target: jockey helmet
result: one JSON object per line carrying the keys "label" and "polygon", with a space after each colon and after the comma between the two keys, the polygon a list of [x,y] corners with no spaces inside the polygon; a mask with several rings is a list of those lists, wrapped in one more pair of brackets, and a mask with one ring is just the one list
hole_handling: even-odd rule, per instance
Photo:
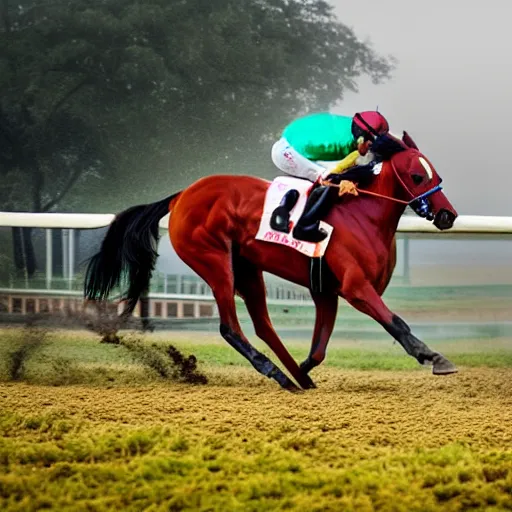
{"label": "jockey helmet", "polygon": [[365,111],[354,115],[352,123],[352,134],[355,140],[357,140],[361,137],[363,137],[365,141],[373,141],[376,136],[387,134],[389,130],[389,126],[387,121],[383,115],[376,111]]}

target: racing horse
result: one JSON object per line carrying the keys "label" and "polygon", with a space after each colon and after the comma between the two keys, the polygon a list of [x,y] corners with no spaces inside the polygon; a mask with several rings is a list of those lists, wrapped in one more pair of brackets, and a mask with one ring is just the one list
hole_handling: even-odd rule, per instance
{"label": "racing horse", "polygon": [[[440,177],[432,164],[420,151],[410,136],[405,131],[401,139],[396,139],[399,147],[382,165],[381,171],[369,185],[359,186],[357,195],[339,195],[324,220],[334,228],[324,258],[332,275],[329,287],[311,293],[316,309],[316,318],[309,357],[299,366],[293,359],[273,328],[267,308],[263,271],[268,272],[291,282],[310,288],[310,258],[290,247],[255,239],[270,181],[250,176],[217,175],[201,178],[183,190],[152,204],[134,206],[116,215],[102,243],[100,250],[88,263],[84,287],[85,297],[90,300],[104,300],[127,278],[126,304],[122,316],[130,316],[142,294],[147,291],[157,256],[156,247],[159,237],[159,221],[170,212],[168,229],[171,242],[178,256],[210,286],[218,307],[221,336],[262,374],[277,381],[283,388],[294,391],[316,387],[309,375],[310,371],[324,360],[337,315],[339,297],[380,324],[419,364],[432,365],[433,375],[444,375],[457,372],[456,366],[441,354],[432,350],[414,335],[405,321],[387,307],[381,297],[389,283],[395,264],[395,235],[401,215],[408,204],[420,215],[431,221],[440,230],[450,229],[458,215],[442,190]],[[267,344],[295,380],[296,384],[275,364],[252,345],[242,332],[236,313],[235,295],[242,297],[254,325],[256,334]]]}

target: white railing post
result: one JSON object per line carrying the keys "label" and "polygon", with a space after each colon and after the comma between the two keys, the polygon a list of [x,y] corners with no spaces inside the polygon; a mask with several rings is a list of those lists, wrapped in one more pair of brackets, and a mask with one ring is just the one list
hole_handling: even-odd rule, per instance
{"label": "white railing post", "polygon": [[74,277],[75,257],[75,229],[69,229],[69,241],[68,239],[69,246],[69,250],[68,263],[69,267],[68,284],[69,289],[72,289]]}
{"label": "white railing post", "polygon": [[46,238],[45,236],[46,244],[46,288],[49,289],[51,288],[53,273],[53,244],[52,246],[53,240],[52,235],[53,233],[52,229],[46,229]]}

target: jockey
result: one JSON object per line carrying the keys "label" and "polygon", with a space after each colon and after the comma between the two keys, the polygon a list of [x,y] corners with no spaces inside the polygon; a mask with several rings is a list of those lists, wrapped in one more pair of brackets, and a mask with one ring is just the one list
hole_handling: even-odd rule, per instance
{"label": "jockey", "polygon": [[[389,128],[388,121],[378,111],[368,111],[355,114],[353,117],[326,113],[311,114],[292,121],[284,130],[281,138],[272,147],[272,161],[284,173],[313,182],[317,185],[330,174],[345,173],[349,193],[354,188],[350,181],[359,181],[372,175],[376,157],[370,148],[377,137],[388,134]],[[303,213],[293,230],[293,236],[298,239],[311,242],[319,242],[327,236],[326,232],[319,227],[319,220],[326,213],[324,205],[328,190],[325,186],[314,187],[310,194]],[[280,204],[273,213],[271,220],[271,228],[288,234],[290,213],[299,198],[298,190],[290,190],[285,195]],[[318,161],[332,162],[339,161],[334,169],[321,166]]]}

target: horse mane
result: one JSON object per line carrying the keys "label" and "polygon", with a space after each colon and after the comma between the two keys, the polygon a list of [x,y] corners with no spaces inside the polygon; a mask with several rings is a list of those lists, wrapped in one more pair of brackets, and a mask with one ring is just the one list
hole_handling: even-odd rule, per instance
{"label": "horse mane", "polygon": [[390,134],[384,134],[376,137],[371,147],[371,151],[376,154],[380,156],[383,160],[387,160],[391,159],[394,155],[405,150],[409,149],[407,145],[401,140],[394,136]]}

